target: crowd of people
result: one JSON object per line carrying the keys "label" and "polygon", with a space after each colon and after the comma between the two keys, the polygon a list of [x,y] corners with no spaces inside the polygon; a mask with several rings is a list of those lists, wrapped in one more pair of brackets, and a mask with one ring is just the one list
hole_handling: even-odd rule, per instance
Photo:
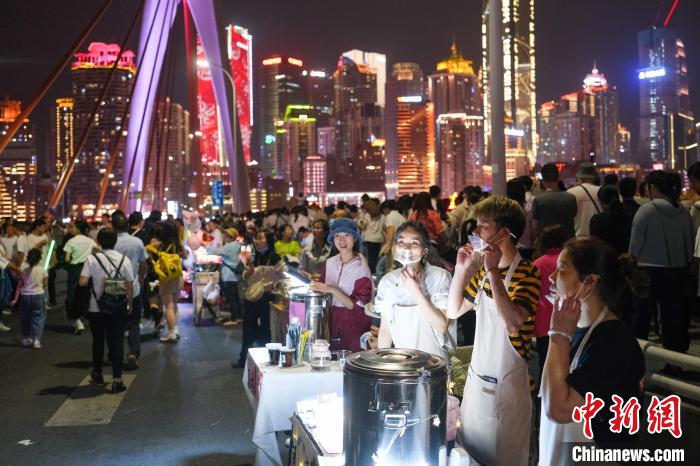
{"label": "crowd of people", "polygon": [[[66,317],[80,334],[88,320],[93,339],[93,381],[101,384],[105,343],[113,366],[113,392],[123,391],[122,369],[138,369],[141,319],[151,319],[162,343],[178,343],[178,304],[187,270],[194,269],[201,255],[220,256],[222,306],[229,314],[224,326],[242,326],[242,349],[234,366],[243,367],[249,348],[270,342],[269,303],[281,299],[274,286],[284,278],[281,271],[293,269],[308,279],[312,290],[331,294],[330,343],[333,350],[401,347],[427,351],[449,360],[458,346],[474,345],[462,399],[462,440],[472,456],[487,464],[526,464],[528,455],[532,388],[538,386],[542,397],[540,452],[553,464],[562,464],[564,452],[556,445],[563,439],[579,439],[571,422],[573,409],[582,405],[587,391],[609,402],[613,394],[638,397],[645,361],[635,338],[648,339],[653,328],[665,348],[684,353],[689,349],[691,314],[697,312],[700,200],[700,163],[688,168],[689,191],[683,193],[683,178],[675,173],[652,171],[639,186],[634,178],[600,177],[593,164],[581,163],[574,186],[566,190],[555,164],[543,165],[540,178],[520,177],[507,182],[507,196],[493,196],[476,186],[465,187],[452,204],[435,185],[427,192],[382,201],[364,195],[360,206],[341,202],[325,208],[307,204],[242,215],[224,211],[207,219],[191,211],[176,219],[153,210],[145,221],[141,213],[115,211],[95,222],[76,220],[64,226],[49,213],[26,226],[6,221],[0,238],[6,310],[16,306],[21,315],[21,344],[39,349],[47,306],[56,306],[55,278],[58,267],[68,270]],[[593,425],[596,442],[633,440],[608,430],[609,413],[600,413]],[[527,362],[536,353],[540,370],[533,385]]]}

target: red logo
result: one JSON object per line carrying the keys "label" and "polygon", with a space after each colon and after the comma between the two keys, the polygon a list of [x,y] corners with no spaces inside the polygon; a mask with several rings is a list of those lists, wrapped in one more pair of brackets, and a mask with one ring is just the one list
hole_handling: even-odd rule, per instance
{"label": "red logo", "polygon": [[603,408],[605,404],[603,400],[595,397],[592,392],[587,392],[584,405],[575,407],[572,414],[572,420],[579,423],[584,422],[583,431],[584,435],[588,440],[593,439],[593,435],[591,423],[592,420],[599,411]]}
{"label": "red logo", "polygon": [[651,396],[651,401],[647,410],[648,430],[649,434],[660,433],[665,430],[669,431],[675,438],[681,438],[682,432],[680,422],[680,397],[676,395],[671,395],[660,401],[656,396]]}
{"label": "red logo", "polygon": [[613,404],[610,408],[614,416],[609,422],[611,432],[617,433],[621,433],[623,427],[627,429],[631,435],[636,434],[639,430],[639,413],[641,406],[637,398],[633,397],[625,403],[623,399],[617,395],[612,395]]}

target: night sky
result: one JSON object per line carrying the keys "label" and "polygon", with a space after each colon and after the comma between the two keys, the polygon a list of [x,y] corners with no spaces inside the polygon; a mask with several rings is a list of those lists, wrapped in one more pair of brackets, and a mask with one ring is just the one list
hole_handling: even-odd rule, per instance
{"label": "night sky", "polygon": [[[481,0],[286,0],[223,0],[226,23],[241,24],[252,32],[255,59],[274,53],[293,54],[314,67],[333,69],[339,53],[354,48],[385,53],[389,64],[400,61],[418,62],[426,74],[433,71],[436,63],[448,55],[453,32],[461,52],[478,66],[480,62],[480,34]],[[619,89],[621,102],[621,120],[636,136],[638,105],[637,53],[636,33],[653,23],[657,16],[660,0],[536,0],[537,103],[556,98],[577,88],[595,60],[609,82]],[[2,0],[0,19],[0,93],[26,102],[99,7],[101,0]],[[694,113],[700,116],[700,0],[681,0],[669,26],[675,29],[684,41],[688,58],[691,97]],[[137,4],[137,0],[117,0],[89,39],[107,42],[121,42]],[[50,104],[55,98],[70,95],[70,77],[67,69],[50,90],[31,118],[36,123],[40,157],[48,151],[48,132]],[[175,99],[182,103],[186,102],[183,57],[180,61]],[[667,10],[674,0],[666,0]],[[183,32],[178,22],[178,34]]]}

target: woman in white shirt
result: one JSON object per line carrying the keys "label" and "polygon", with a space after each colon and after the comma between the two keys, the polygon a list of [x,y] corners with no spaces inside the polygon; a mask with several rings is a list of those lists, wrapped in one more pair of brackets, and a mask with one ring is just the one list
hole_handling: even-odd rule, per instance
{"label": "woman in white shirt", "polygon": [[20,303],[20,316],[22,327],[22,346],[40,349],[41,345],[40,340],[42,336],[46,318],[46,309],[45,304],[44,291],[48,285],[48,273],[40,264],[42,254],[40,249],[30,249],[27,253],[26,261],[27,265],[22,271],[22,285]]}
{"label": "woman in white shirt", "polygon": [[360,228],[362,231],[362,246],[365,250],[368,264],[372,273],[375,273],[380,251],[384,238],[384,232],[385,220],[380,209],[379,204],[376,200],[370,199],[364,205],[365,214],[362,217],[359,223]]}
{"label": "woman in white shirt", "polygon": [[72,320],[74,328],[74,333],[78,335],[84,332],[84,326],[81,320],[82,314],[82,310],[75,305],[74,299],[80,276],[83,266],[87,259],[93,252],[97,250],[97,244],[89,236],[90,227],[87,222],[81,220],[74,223],[69,226],[72,237],[66,242],[63,249],[67,266],[66,309],[66,313],[69,320]]}
{"label": "woman in white shirt", "polygon": [[448,360],[456,345],[456,321],[446,318],[447,300],[451,279],[450,273],[439,267],[430,265],[426,260],[429,244],[428,232],[422,224],[414,221],[409,221],[400,226],[395,233],[394,250],[395,259],[404,266],[385,274],[379,283],[373,309],[382,316],[378,342],[380,348],[394,347],[419,350],[434,354]]}

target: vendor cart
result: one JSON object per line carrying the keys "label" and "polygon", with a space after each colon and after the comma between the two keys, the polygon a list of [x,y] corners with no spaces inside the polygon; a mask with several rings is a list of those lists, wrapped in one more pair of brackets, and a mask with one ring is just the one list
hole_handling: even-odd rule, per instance
{"label": "vendor cart", "polygon": [[[218,286],[220,280],[219,263],[209,261],[205,263],[197,263],[192,272],[192,290],[193,316],[195,326],[199,326],[203,317],[205,311],[209,313],[215,321],[219,322],[219,304],[207,299],[209,294],[214,292],[214,288]],[[219,301],[220,299],[213,301]]]}

